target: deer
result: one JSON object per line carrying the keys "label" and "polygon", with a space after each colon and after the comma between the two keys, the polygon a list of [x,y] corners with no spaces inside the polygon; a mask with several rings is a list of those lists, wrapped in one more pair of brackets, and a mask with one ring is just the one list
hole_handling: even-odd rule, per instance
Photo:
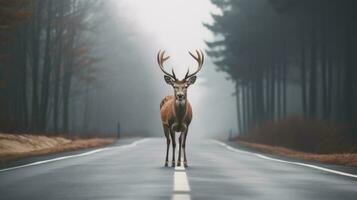
{"label": "deer", "polygon": [[183,149],[183,155],[184,159],[183,164],[186,169],[188,167],[186,153],[186,142],[188,130],[192,119],[192,108],[190,103],[187,98],[187,90],[189,86],[195,83],[197,76],[197,74],[202,68],[204,60],[204,54],[200,51],[196,50],[197,57],[190,52],[188,52],[196,61],[198,64],[197,70],[193,73],[190,74],[189,69],[187,71],[185,77],[181,80],[178,79],[175,74],[172,68],[172,73],[168,73],[164,68],[164,62],[170,58],[169,56],[165,57],[165,51],[160,50],[157,55],[157,61],[159,66],[161,70],[164,74],[164,79],[167,84],[172,86],[174,90],[174,95],[165,96],[162,100],[160,104],[160,114],[163,128],[166,139],[167,149],[166,147],[165,167],[168,167],[169,162],[168,158],[170,143],[170,136],[172,143],[172,162],[171,167],[175,167],[175,152],[176,144],[175,133],[178,132],[180,133],[179,140],[179,150],[178,157],[177,166],[181,166],[181,152]]}

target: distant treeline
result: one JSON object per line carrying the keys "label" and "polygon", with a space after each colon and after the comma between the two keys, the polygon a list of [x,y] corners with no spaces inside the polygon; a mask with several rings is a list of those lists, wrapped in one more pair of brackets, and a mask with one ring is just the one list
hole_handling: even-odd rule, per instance
{"label": "distant treeline", "polygon": [[92,54],[93,46],[92,39],[95,33],[94,28],[98,23],[101,4],[93,0],[0,0],[0,131],[11,132],[38,132],[67,133],[69,129],[69,105],[73,96],[86,94],[95,80],[94,65],[100,60]]}
{"label": "distant treeline", "polygon": [[[311,1],[305,0],[211,0],[213,4],[220,8],[222,13],[212,15],[215,23],[204,25],[217,36],[215,41],[208,41],[208,55],[213,57],[220,70],[227,72],[235,83],[236,87],[238,122],[241,134],[268,121],[277,121],[286,117],[288,113],[287,108],[294,106],[300,108],[299,114],[307,119],[317,119],[352,124],[357,122],[357,22],[357,1],[351,0],[315,0]],[[288,97],[289,90],[294,88],[298,93],[297,98]]]}

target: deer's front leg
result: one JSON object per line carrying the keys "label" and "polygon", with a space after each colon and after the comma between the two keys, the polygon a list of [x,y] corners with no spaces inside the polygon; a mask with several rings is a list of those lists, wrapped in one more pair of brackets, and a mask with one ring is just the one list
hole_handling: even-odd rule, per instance
{"label": "deer's front leg", "polygon": [[182,137],[183,133],[181,133],[179,139],[179,152],[178,157],[177,166],[181,166],[181,151],[182,141]]}
{"label": "deer's front leg", "polygon": [[185,168],[188,167],[186,155],[186,147],[185,149],[186,145],[186,141],[188,130],[187,128],[183,135],[183,141],[182,145],[184,156],[184,166]]}
{"label": "deer's front leg", "polygon": [[172,165],[170,166],[175,167],[175,148],[176,146],[175,133],[172,128],[170,131],[170,132],[172,143]]}

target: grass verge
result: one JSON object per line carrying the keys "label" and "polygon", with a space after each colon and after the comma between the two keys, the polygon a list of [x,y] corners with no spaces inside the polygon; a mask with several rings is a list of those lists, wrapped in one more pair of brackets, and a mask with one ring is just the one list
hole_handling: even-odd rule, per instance
{"label": "grass verge", "polygon": [[115,141],[115,139],[109,138],[95,138],[83,139],[79,138],[73,139],[68,138],[59,136],[45,136],[25,134],[8,134],[0,133],[0,164],[13,160],[21,158],[39,155],[43,155],[51,153],[68,151],[81,149],[85,148],[98,147],[106,145],[111,144]]}
{"label": "grass verge", "polygon": [[237,142],[241,145],[250,148],[255,149],[261,152],[271,154],[299,159],[304,160],[312,161],[316,161],[326,163],[342,165],[351,166],[357,166],[357,153],[342,153],[328,154],[324,154],[308,153],[289,149],[285,147],[274,146],[254,143],[243,141],[238,140]]}
{"label": "grass verge", "polygon": [[357,130],[353,125],[339,124],[331,122],[311,119],[308,120],[298,116],[291,116],[287,118],[276,122],[267,122],[253,129],[247,134],[239,137],[235,139],[242,145],[267,153],[290,157],[299,159],[344,165],[357,166],[357,134],[355,134]]}

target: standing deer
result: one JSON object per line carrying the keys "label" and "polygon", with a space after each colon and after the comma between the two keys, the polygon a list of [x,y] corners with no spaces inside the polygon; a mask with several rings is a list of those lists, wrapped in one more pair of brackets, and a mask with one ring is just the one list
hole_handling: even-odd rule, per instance
{"label": "standing deer", "polygon": [[190,51],[189,54],[198,62],[198,68],[194,73],[190,74],[188,70],[183,80],[178,80],[172,68],[172,75],[165,70],[163,64],[170,56],[164,57],[165,51],[159,51],[157,57],[157,61],[161,70],[165,74],[164,79],[166,83],[172,86],[174,90],[174,96],[168,96],[164,97],[160,104],[160,113],[164,131],[167,143],[167,147],[165,163],[165,167],[169,166],[168,165],[168,155],[170,143],[170,136],[172,141],[172,167],[176,166],[175,165],[175,151],[176,145],[175,136],[175,132],[180,132],[179,141],[179,150],[177,166],[181,166],[181,146],[183,150],[184,162],[183,161],[184,167],[188,167],[187,163],[186,154],[186,140],[189,126],[192,119],[192,109],[190,104],[187,98],[187,88],[191,85],[195,83],[196,79],[196,75],[201,69],[203,65],[204,60],[204,56],[202,52],[196,50],[197,56],[193,55]]}

